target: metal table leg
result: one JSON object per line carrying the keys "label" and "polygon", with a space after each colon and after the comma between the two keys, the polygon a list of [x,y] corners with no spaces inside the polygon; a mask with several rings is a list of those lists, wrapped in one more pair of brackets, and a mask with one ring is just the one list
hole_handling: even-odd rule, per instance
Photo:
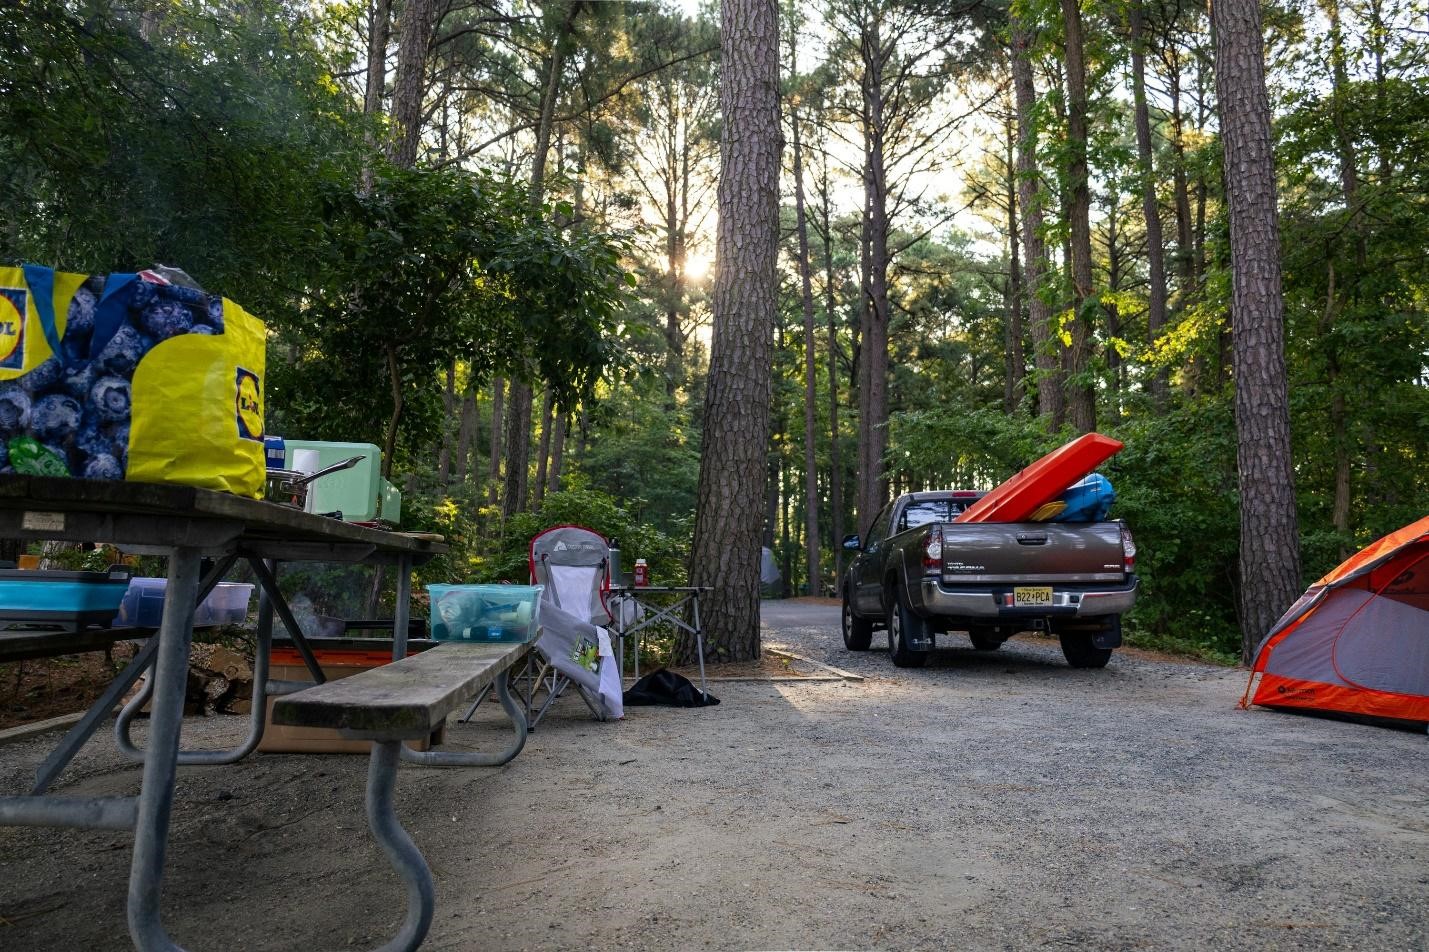
{"label": "metal table leg", "polygon": [[315,682],[319,684],[325,683],[326,678],[290,608],[283,597],[277,581],[278,563],[273,560],[263,560],[250,557],[248,561],[261,587],[267,594],[274,608],[283,622],[296,649],[299,653]]}
{"label": "metal table leg", "polygon": [[[116,741],[121,754],[136,762],[142,761],[144,753],[131,742],[129,732],[133,720],[150,701],[153,695],[153,681],[150,677],[143,684],[138,694],[124,705],[117,717],[115,729]],[[227,556],[205,573],[193,601],[196,606],[210,594],[236,561],[237,556]],[[156,634],[149,643],[156,643],[158,639]],[[166,590],[165,607],[168,603],[168,595]]]}
{"label": "metal table leg", "polygon": [[692,614],[692,619],[696,640],[701,683],[702,699],[708,700],[707,682],[705,668],[705,655],[702,637],[702,627],[699,614],[699,593],[695,592],[691,594]]}
{"label": "metal table leg", "polygon": [[70,730],[37,770],[35,783],[31,790],[31,796],[44,793],[98,728],[121,698],[152,663],[157,651],[159,640],[155,634],[149,639],[121,673],[116,677],[86,713],[83,719]]}
{"label": "metal table leg", "polygon": [[402,879],[407,888],[407,911],[402,927],[394,938],[380,948],[379,952],[409,952],[418,948],[429,930],[434,912],[434,885],[430,869],[418,849],[397,819],[393,805],[393,796],[400,750],[404,745],[399,741],[373,742],[369,763],[368,783],[365,800],[370,829]]}
{"label": "metal table leg", "polygon": [[528,735],[527,721],[521,706],[516,703],[511,694],[507,672],[501,672],[495,683],[495,692],[514,730],[515,736],[510,746],[501,753],[491,754],[472,752],[440,751],[416,751],[404,744],[400,746],[400,757],[403,761],[430,766],[497,766],[507,763],[522,751]]}
{"label": "metal table leg", "polygon": [[[273,624],[273,605],[265,589],[259,589],[256,648],[254,661],[249,733],[241,744],[231,749],[212,751],[179,751],[178,763],[182,765],[223,765],[235,763],[247,757],[257,748],[266,729],[267,699],[269,694],[291,693],[296,689],[268,681]],[[116,745],[124,756],[137,762],[144,759],[144,749],[134,744],[130,735],[132,720],[153,695],[153,682],[151,678],[138,695],[129,702],[120,713],[115,726]],[[195,604],[203,599],[201,593]]]}
{"label": "metal table leg", "polygon": [[139,800],[127,903],[129,932],[138,950],[172,952],[178,948],[167,935],[161,923],[160,898],[177,765],[198,574],[199,550],[181,546],[170,551],[166,602],[159,632],[155,636],[159,644],[154,680],[156,686],[150,721],[149,752],[144,761],[142,791]]}
{"label": "metal table leg", "polygon": [[396,581],[397,587],[393,634],[393,660],[397,661],[406,657],[410,622],[410,609],[412,562],[411,556],[404,553],[396,557]]}

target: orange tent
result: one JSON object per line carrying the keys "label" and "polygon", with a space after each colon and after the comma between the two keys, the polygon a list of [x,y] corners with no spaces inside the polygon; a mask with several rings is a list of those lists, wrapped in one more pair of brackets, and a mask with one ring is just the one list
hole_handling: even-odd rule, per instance
{"label": "orange tent", "polygon": [[1369,545],[1315,583],[1277,623],[1259,647],[1246,697],[1255,689],[1251,703],[1265,706],[1330,711],[1376,718],[1429,722],[1429,520],[1428,516]]}

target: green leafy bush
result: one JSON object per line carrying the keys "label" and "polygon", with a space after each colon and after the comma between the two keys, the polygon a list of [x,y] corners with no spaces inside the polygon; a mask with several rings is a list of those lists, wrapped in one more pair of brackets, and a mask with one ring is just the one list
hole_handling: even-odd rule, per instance
{"label": "green leafy bush", "polygon": [[515,514],[507,521],[493,552],[469,564],[466,581],[484,582],[497,581],[525,582],[529,576],[529,546],[531,538],[548,528],[560,525],[581,525],[619,543],[624,568],[628,573],[636,558],[645,558],[650,567],[652,580],[661,584],[681,584],[685,581],[688,544],[685,537],[676,538],[636,518],[612,496],[586,486],[579,486],[546,496],[539,510]]}

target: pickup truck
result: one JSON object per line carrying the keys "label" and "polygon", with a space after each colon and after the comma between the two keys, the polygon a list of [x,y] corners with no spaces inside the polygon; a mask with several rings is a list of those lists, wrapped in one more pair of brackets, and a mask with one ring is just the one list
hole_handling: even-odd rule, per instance
{"label": "pickup truck", "polygon": [[924,665],[939,633],[967,631],[974,648],[991,652],[1020,631],[1044,631],[1059,636],[1063,654],[1073,668],[1102,668],[1121,643],[1120,616],[1134,605],[1138,582],[1134,572],[1135,546],[1130,532],[1120,520],[1088,523],[955,523],[950,521],[984,494],[972,490],[907,493],[890,502],[873,522],[865,540],[854,534],[843,539],[843,548],[859,552],[841,578],[843,639],[849,651],[868,651],[875,628],[887,630],[891,660],[900,668]]}

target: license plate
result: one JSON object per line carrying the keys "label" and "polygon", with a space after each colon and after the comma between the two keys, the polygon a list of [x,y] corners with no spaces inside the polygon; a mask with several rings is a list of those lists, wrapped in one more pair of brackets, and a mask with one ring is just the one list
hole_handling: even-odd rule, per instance
{"label": "license plate", "polygon": [[1015,587],[1013,591],[1013,599],[1014,607],[1051,607],[1053,589],[1049,586],[1039,586],[1035,587]]}

